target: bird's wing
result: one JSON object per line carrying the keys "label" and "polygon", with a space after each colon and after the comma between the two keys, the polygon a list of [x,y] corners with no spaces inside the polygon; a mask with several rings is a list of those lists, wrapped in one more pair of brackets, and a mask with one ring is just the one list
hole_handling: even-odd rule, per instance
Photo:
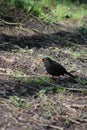
{"label": "bird's wing", "polygon": [[62,65],[56,62],[55,61],[52,65],[55,69],[56,70],[65,72],[66,70]]}

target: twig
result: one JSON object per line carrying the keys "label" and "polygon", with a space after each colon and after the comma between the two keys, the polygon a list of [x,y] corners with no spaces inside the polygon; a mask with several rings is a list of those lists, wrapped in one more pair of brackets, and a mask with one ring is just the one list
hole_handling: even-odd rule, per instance
{"label": "twig", "polygon": [[38,20],[42,25],[45,25],[43,21],[41,20],[39,19],[41,18],[39,18],[35,16],[34,15],[34,19]]}
{"label": "twig", "polygon": [[76,124],[80,124],[80,122],[74,119],[68,118],[70,117],[64,116],[60,116],[62,119],[67,120],[67,118],[70,120],[68,121],[72,121],[71,122]]}
{"label": "twig", "polygon": [[50,125],[48,125],[49,127],[54,128],[59,130],[63,130],[63,128],[58,126]]}
{"label": "twig", "polygon": [[78,92],[82,92],[87,93],[87,89],[83,89],[73,88],[66,88],[65,86],[66,91],[67,90]]}
{"label": "twig", "polygon": [[0,71],[2,72],[6,72],[6,69],[5,68],[1,68],[0,66]]}
{"label": "twig", "polygon": [[[87,67],[87,63],[83,64],[85,63],[81,62],[82,65],[86,67]],[[80,59],[80,61],[81,61],[81,60]]]}
{"label": "twig", "polygon": [[23,25],[25,24],[19,23],[14,23],[8,22],[0,18],[0,22],[1,21],[6,24],[9,25]]}
{"label": "twig", "polygon": [[67,108],[67,109],[72,111],[75,112],[77,111],[75,109],[70,107],[71,106],[66,103],[62,103],[63,106]]}
{"label": "twig", "polygon": [[34,28],[30,28],[31,30],[41,35],[41,34],[38,30]]}
{"label": "twig", "polygon": [[27,29],[22,27],[21,25],[20,28],[20,29],[27,32],[33,34],[30,32],[31,31]]}
{"label": "twig", "polygon": [[81,47],[87,47],[87,45],[82,45],[84,44],[81,45],[77,44],[74,46]]}
{"label": "twig", "polygon": [[26,32],[30,33],[29,29],[31,30],[32,31],[37,33],[41,35],[41,33],[36,29],[29,27],[31,28],[28,29],[24,28],[21,26],[20,25],[20,29],[24,31],[28,31]]}
{"label": "twig", "polygon": [[5,45],[10,44],[10,42],[5,42],[1,44],[0,45],[0,46],[4,46]]}
{"label": "twig", "polygon": [[85,119],[80,118],[77,120],[81,122],[84,123],[82,122],[87,123],[87,119]]}
{"label": "twig", "polygon": [[[52,86],[57,87],[61,89],[65,89],[70,91],[81,92],[87,93],[87,89],[83,89],[79,88],[81,89],[75,88],[73,88],[61,87],[60,86],[47,81],[41,78],[41,76],[39,77],[36,73],[32,73],[36,76],[34,77],[38,76],[38,78],[42,80],[46,83]],[[33,76],[32,75],[32,77],[33,77]]]}
{"label": "twig", "polygon": [[79,124],[81,123],[73,119],[69,118],[69,119],[72,123]]}
{"label": "twig", "polygon": [[80,104],[73,104],[71,105],[70,106],[70,107],[75,108],[82,108],[87,107],[87,104],[82,105]]}
{"label": "twig", "polygon": [[54,128],[58,130],[65,130],[61,127],[52,125],[47,124],[43,124],[34,118],[32,118],[32,121],[36,122],[38,125],[48,127]]}
{"label": "twig", "polygon": [[[44,80],[44,82],[48,83],[48,84],[59,88],[64,89],[71,91],[82,92],[87,93],[87,89],[83,89],[73,88],[67,88],[65,87],[63,88],[59,86],[52,83],[48,82]],[[42,80],[44,79],[39,78]]]}

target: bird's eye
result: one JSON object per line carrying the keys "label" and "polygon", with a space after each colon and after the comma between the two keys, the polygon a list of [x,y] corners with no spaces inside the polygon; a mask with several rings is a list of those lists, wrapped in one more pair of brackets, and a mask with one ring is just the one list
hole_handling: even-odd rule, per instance
{"label": "bird's eye", "polygon": [[44,62],[44,59],[42,59],[42,62]]}
{"label": "bird's eye", "polygon": [[40,59],[37,61],[41,62],[44,62],[44,59]]}

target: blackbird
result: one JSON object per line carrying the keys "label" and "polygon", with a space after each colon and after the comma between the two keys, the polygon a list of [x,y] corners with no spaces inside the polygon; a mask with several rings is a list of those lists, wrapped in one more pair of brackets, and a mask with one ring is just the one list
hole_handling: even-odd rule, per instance
{"label": "blackbird", "polygon": [[66,74],[74,78],[76,77],[74,76],[68,72],[67,71],[62,65],[48,57],[46,57],[41,60],[43,62],[48,73],[53,76],[58,76]]}

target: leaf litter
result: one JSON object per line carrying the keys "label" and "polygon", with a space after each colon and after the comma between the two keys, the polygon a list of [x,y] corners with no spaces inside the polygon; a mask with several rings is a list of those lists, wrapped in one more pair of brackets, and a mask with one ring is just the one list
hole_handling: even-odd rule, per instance
{"label": "leaf litter", "polygon": [[[87,96],[83,89],[87,90],[87,36],[87,32],[82,31],[77,29],[75,33],[75,29],[70,32],[69,28],[63,26],[61,31],[61,25],[58,29],[58,25],[55,25],[55,30],[51,30],[54,28],[54,25],[50,27],[45,28],[45,34],[43,35],[41,31],[44,24],[42,25],[43,22],[37,20],[33,21],[33,25],[28,22],[30,16],[26,20],[21,30],[20,26],[13,26],[8,25],[0,26],[1,29],[0,34],[0,129],[3,130],[33,130],[73,130],[87,130]],[[43,65],[37,61],[44,56],[49,56],[51,57],[60,63],[69,71],[74,74],[78,76],[77,80],[74,80],[66,75],[62,77],[58,77],[58,82],[56,79],[54,80],[48,75]],[[20,15],[23,20],[27,17],[24,11]],[[82,90],[80,91],[75,91],[74,93],[74,88]],[[36,30],[32,29],[32,26],[36,27]],[[65,88],[71,88],[72,90],[68,89],[62,90]],[[28,29],[31,28],[32,32],[33,33]],[[16,20],[14,17],[14,23]],[[26,25],[28,27],[25,29]],[[13,11],[12,14],[13,17]]]}

